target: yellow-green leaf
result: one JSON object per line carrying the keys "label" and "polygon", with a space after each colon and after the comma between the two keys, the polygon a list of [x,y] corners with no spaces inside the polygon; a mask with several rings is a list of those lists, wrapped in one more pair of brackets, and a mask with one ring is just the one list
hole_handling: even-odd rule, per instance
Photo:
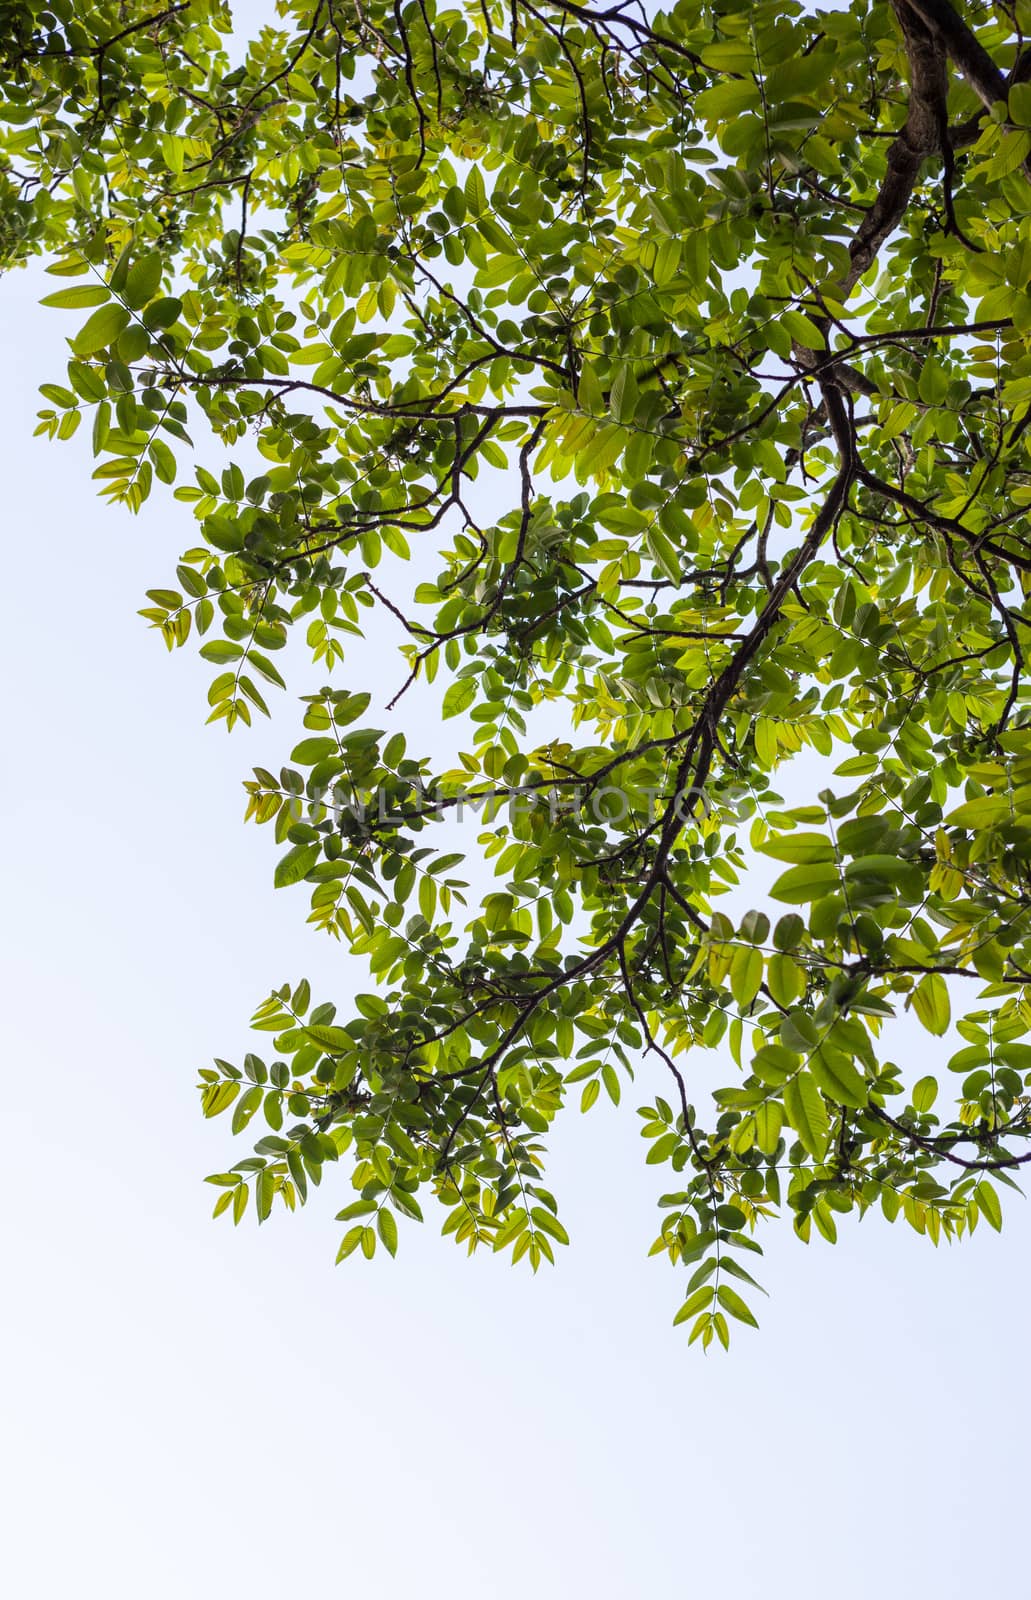
{"label": "yellow-green leaf", "polygon": [[923,1026],[931,1033],[939,1036],[945,1033],[949,1025],[951,1014],[949,992],[944,978],[939,973],[928,973],[918,984],[912,995],[912,1006]]}
{"label": "yellow-green leaf", "polygon": [[825,1156],[829,1135],[829,1121],[826,1107],[813,1076],[807,1070],[802,1070],[784,1086],[784,1107],[789,1121],[807,1152],[819,1161]]}

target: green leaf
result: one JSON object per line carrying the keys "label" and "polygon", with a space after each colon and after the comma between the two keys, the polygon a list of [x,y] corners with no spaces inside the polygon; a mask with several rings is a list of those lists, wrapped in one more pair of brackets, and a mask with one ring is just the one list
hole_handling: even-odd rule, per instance
{"label": "green leaf", "polygon": [[345,1029],[331,1025],[310,1023],[304,1026],[304,1034],[325,1050],[332,1053],[344,1053],[353,1047],[354,1041],[351,1036]]}
{"label": "green leaf", "polygon": [[822,331],[818,324],[802,312],[790,310],[782,314],[781,322],[791,338],[804,348],[815,350],[822,350],[826,342]]}
{"label": "green leaf", "polygon": [[378,1211],[376,1220],[379,1237],[384,1246],[392,1257],[396,1255],[398,1239],[398,1232],[396,1220],[393,1214],[384,1207]]}
{"label": "green leaf", "polygon": [[1010,85],[1007,98],[1010,115],[1014,122],[1025,127],[1031,127],[1031,84],[1021,82]]}
{"label": "green leaf", "polygon": [[564,1245],[568,1245],[569,1241],[568,1235],[564,1227],[552,1213],[543,1207],[532,1207],[530,1213],[532,1220],[538,1229],[542,1230]]}
{"label": "green leaf", "polygon": [[476,686],[473,678],[467,677],[453,681],[448,688],[443,698],[442,711],[443,718],[449,718],[457,715],[468,708],[476,698]]}
{"label": "green leaf", "polygon": [[78,310],[105,304],[110,298],[110,292],[106,287],[96,284],[76,285],[43,297],[39,304],[60,309]]}
{"label": "green leaf", "polygon": [[343,1238],[337,1253],[336,1262],[338,1264],[354,1252],[362,1241],[365,1229],[363,1224],[358,1224],[347,1231]]}
{"label": "green leaf", "polygon": [[339,746],[336,737],[314,737],[303,740],[295,746],[291,754],[291,760],[302,766],[313,766],[326,757],[338,754]]}
{"label": "green leaf", "polygon": [[94,312],[71,342],[73,349],[78,356],[88,356],[111,345],[129,324],[129,312],[119,303],[109,303]]}
{"label": "green leaf", "polygon": [[713,1286],[707,1285],[698,1289],[686,1299],[677,1312],[673,1320],[673,1325],[677,1326],[690,1319],[700,1311],[709,1307],[715,1297],[715,1290]]}
{"label": "green leaf", "polygon": [[758,1329],[758,1323],[753,1314],[740,1296],[726,1284],[720,1284],[717,1291],[717,1299],[719,1304],[733,1316],[744,1323]]}
{"label": "green leaf", "polygon": [[645,541],[659,571],[672,582],[679,583],[682,570],[682,564],[672,543],[656,522],[646,530]]}
{"label": "green leaf", "polygon": [[783,1111],[776,1101],[767,1100],[758,1106],[754,1113],[757,1143],[764,1154],[771,1155],[776,1151],[783,1124]]}
{"label": "green leaf", "polygon": [[1012,813],[1011,799],[1006,795],[983,796],[963,804],[953,810],[946,819],[951,825],[978,830],[1008,821]]}
{"label": "green leaf", "polygon": [[951,1016],[949,992],[944,978],[939,973],[930,973],[921,979],[912,995],[913,1010],[925,1028],[934,1035],[942,1035],[947,1031]]}
{"label": "green leaf", "polygon": [[[785,862],[813,864],[824,864],[835,862],[835,851],[830,839],[822,834],[804,831],[770,838],[758,846],[763,853]],[[784,878],[791,876],[785,873]]]}
{"label": "green leaf", "polygon": [[318,845],[299,844],[290,849],[280,860],[275,870],[274,881],[276,887],[290,886],[304,879],[318,861],[320,853]]}
{"label": "green leaf", "polygon": [[264,1222],[271,1213],[273,1199],[275,1192],[275,1179],[272,1170],[266,1167],[258,1174],[255,1186],[255,1195],[256,1209],[259,1223]]}
{"label": "green leaf", "polygon": [[471,165],[466,176],[464,190],[464,198],[469,211],[475,216],[480,216],[485,210],[487,198],[483,179],[479,170],[475,165]]}
{"label": "green leaf", "polygon": [[784,1086],[784,1107],[788,1120],[806,1151],[817,1161],[821,1161],[826,1153],[829,1136],[829,1121],[826,1109],[814,1078],[808,1071],[802,1070]]}
{"label": "green leaf", "polygon": [[975,1194],[979,1211],[995,1231],[1000,1232],[1002,1225],[1002,1212],[1001,1205],[998,1195],[991,1182],[987,1179],[983,1179],[976,1184]]}
{"label": "green leaf", "polygon": [[809,1067],[818,1086],[829,1098],[841,1104],[856,1108],[865,1107],[868,1097],[868,1089],[864,1078],[845,1054],[823,1042],[809,1057]]}
{"label": "green leaf", "polygon": [[213,640],[201,647],[200,654],[202,658],[215,664],[221,664],[241,658],[243,654],[243,647],[228,640],[219,639]]}
{"label": "green leaf", "polygon": [[763,979],[764,963],[762,952],[753,946],[739,946],[735,952],[731,965],[730,976],[731,991],[736,1002],[743,1007],[749,1005],[758,992]]}
{"label": "green leaf", "polygon": [[933,1105],[937,1096],[938,1084],[935,1077],[929,1075],[921,1078],[914,1087],[912,1095],[912,1104],[918,1112],[923,1113],[929,1110]]}
{"label": "green leaf", "polygon": [[777,879],[770,891],[773,898],[791,904],[801,904],[822,898],[840,888],[839,868],[832,862],[810,862],[791,868]]}
{"label": "green leaf", "polygon": [[160,255],[155,252],[143,257],[130,267],[122,295],[125,302],[131,308],[140,309],[149,303],[156,295],[161,283],[162,269],[162,261]]}

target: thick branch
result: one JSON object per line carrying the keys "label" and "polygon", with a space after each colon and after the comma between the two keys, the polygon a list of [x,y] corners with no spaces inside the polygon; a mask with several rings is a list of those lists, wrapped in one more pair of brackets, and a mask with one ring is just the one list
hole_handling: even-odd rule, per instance
{"label": "thick branch", "polygon": [[906,123],[888,151],[886,175],[878,194],[850,246],[851,265],[841,287],[840,298],[844,299],[874,261],[881,245],[900,223],[925,160],[942,150],[948,84],[945,49],[907,0],[892,0],[901,30],[910,68],[910,94]]}
{"label": "thick branch", "polygon": [[1005,77],[971,30],[947,0],[907,0],[907,8],[917,15],[940,43],[986,107],[999,102],[1005,103],[1007,98],[1007,83]]}

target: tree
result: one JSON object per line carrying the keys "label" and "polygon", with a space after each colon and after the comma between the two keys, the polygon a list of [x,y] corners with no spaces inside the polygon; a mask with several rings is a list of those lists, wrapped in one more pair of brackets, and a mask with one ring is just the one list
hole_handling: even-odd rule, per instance
{"label": "tree", "polygon": [[[217,1212],[294,1206],[345,1155],[355,1190],[339,1255],[396,1248],[398,1224],[434,1195],[456,1240],[538,1263],[567,1239],[543,1175],[543,1139],[566,1104],[619,1099],[636,1066],[644,1075],[646,1160],[671,1173],[655,1249],[686,1269],[678,1320],[706,1347],[753,1317],[745,1265],[759,1221],[786,1211],[799,1235],[835,1238],[837,1215],[877,1208],[937,1242],[1001,1220],[999,1190],[1031,1153],[1031,724],[1024,664],[1031,505],[1031,5],[862,0],[841,11],[682,0],[668,13],[566,0],[286,0],[242,56],[219,1],[5,4],[2,239],[7,265],[41,252],[61,285],[43,303],[79,313],[66,376],[44,385],[40,430],[63,440],[89,417],[102,494],[137,511],[158,479],[197,517],[196,538],[143,613],[171,648],[196,637],[213,668],[210,720],[247,724],[283,680],[275,655],[297,628],[327,676],[363,629],[396,630],[410,681],[441,681],[441,717],[461,717],[461,765],[439,773],[405,726],[404,684],[382,731],[364,724],[370,696],[338,685],[304,695],[304,735],[281,771],[255,767],[246,812],[283,846],[274,881],[311,887],[311,920],[366,961],[376,984],[345,1021],[304,982],[272,991],[253,1018],[275,1052],[201,1072],[204,1113],[264,1125],[253,1154],[217,1176]],[[467,908],[459,853],[435,844],[434,826],[472,806],[497,885]],[[730,916],[717,898],[738,886],[751,854],[782,866],[762,906]],[[893,1018],[911,1010],[927,1032],[935,1073],[892,1062]],[[177,482],[202,425],[251,461]],[[785,806],[777,772],[801,753],[817,777],[807,805]],[[563,730],[540,741],[529,719],[552,706]],[[960,1049],[943,1041],[958,997]]]}

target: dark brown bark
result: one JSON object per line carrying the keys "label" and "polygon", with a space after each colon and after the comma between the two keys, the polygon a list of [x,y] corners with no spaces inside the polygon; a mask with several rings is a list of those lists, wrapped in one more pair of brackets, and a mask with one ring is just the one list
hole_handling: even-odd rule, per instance
{"label": "dark brown bark", "polygon": [[907,6],[936,38],[987,108],[998,102],[1005,103],[1007,98],[1007,82],[1004,75],[948,0],[907,0]]}
{"label": "dark brown bark", "polygon": [[910,94],[906,123],[888,151],[886,175],[877,197],[850,246],[852,264],[842,284],[840,299],[844,299],[871,265],[884,241],[901,221],[923,165],[929,157],[942,152],[946,129],[946,108],[948,85],[946,49],[943,42],[925,23],[909,0],[892,0],[903,38],[910,67]]}

